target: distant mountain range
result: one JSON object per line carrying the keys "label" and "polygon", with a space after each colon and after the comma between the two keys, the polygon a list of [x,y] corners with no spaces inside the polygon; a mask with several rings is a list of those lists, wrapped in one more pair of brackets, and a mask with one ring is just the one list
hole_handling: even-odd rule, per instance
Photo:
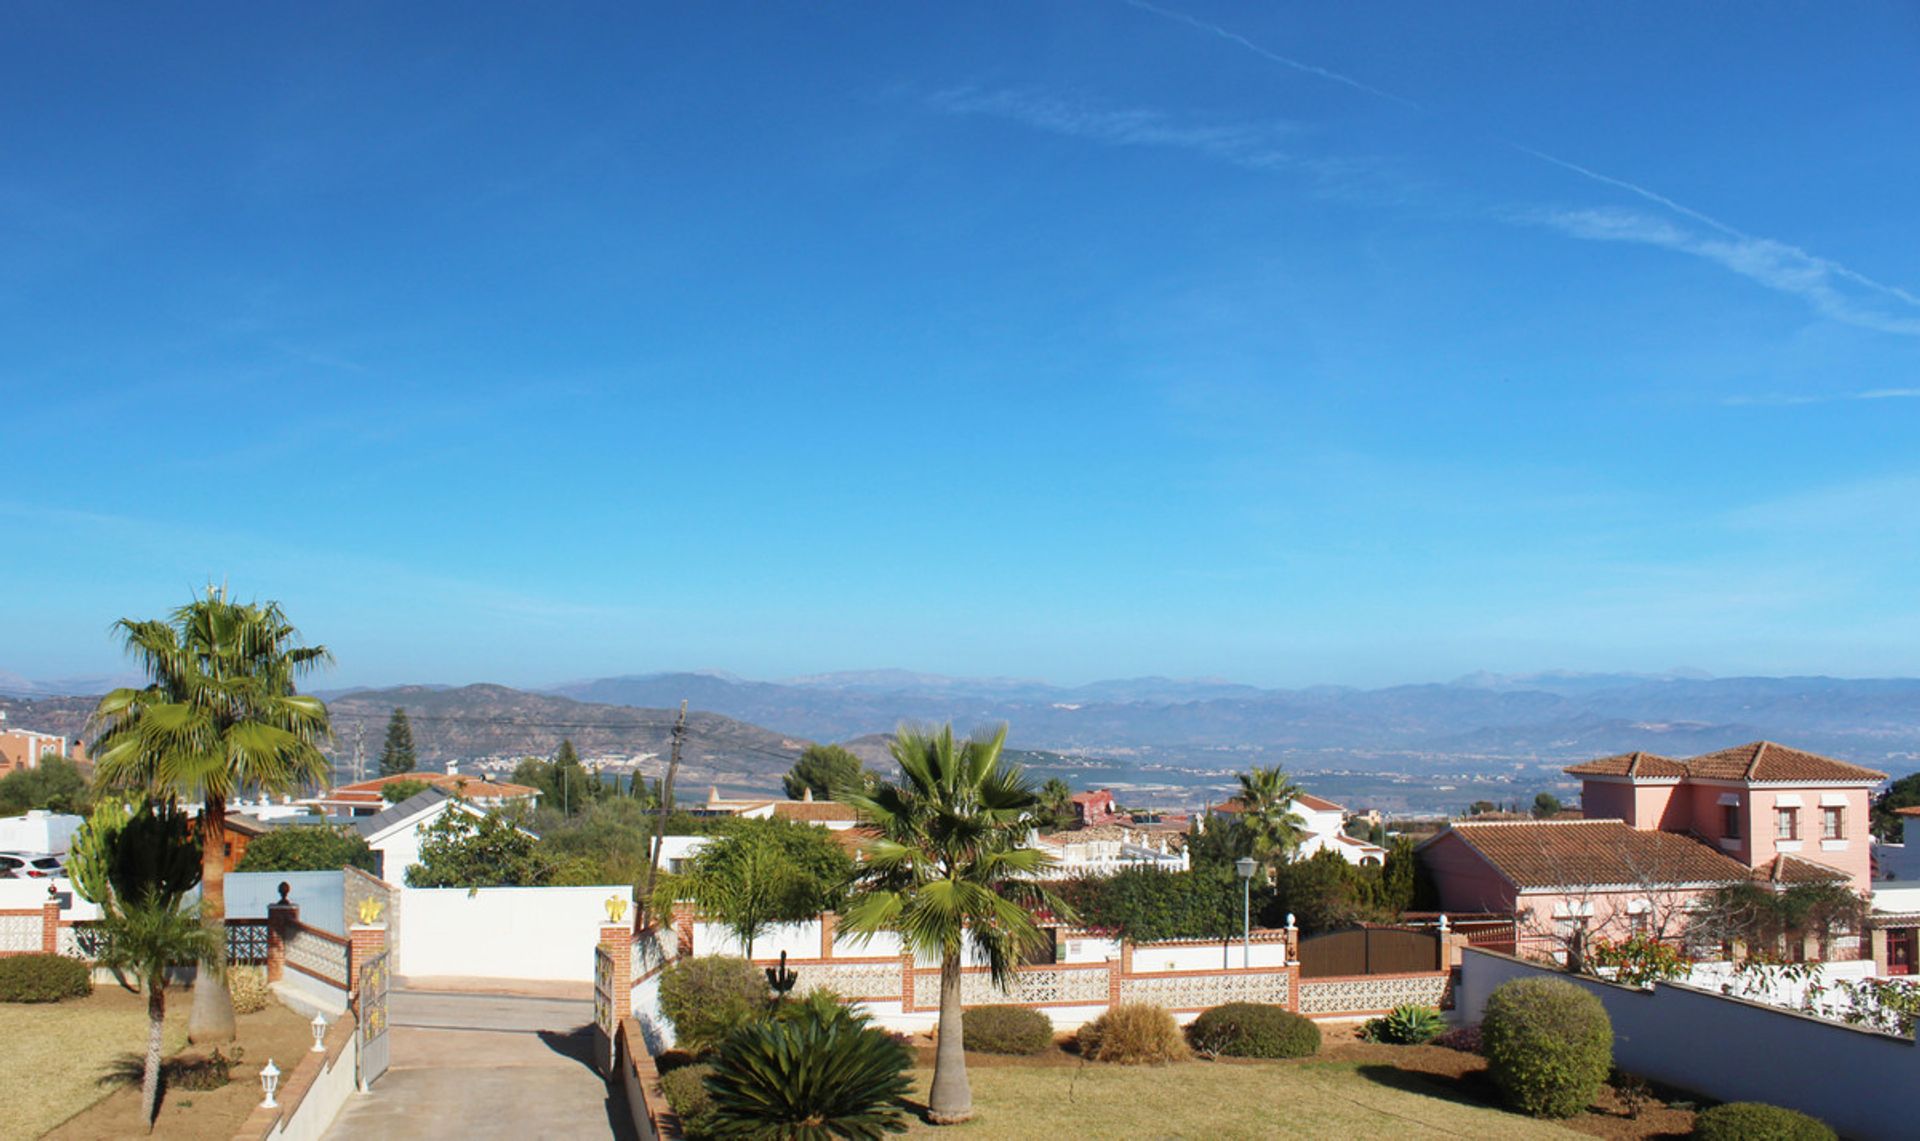
{"label": "distant mountain range", "polygon": [[[542,693],[499,686],[412,686],[329,694],[342,758],[351,756],[356,736],[375,757],[392,707],[408,708],[423,762],[548,753],[569,736],[584,755],[665,754],[673,712],[683,698],[692,706],[686,780],[731,789],[770,789],[808,741],[855,741],[870,759],[885,756],[881,739],[904,721],[954,722],[960,729],[1009,722],[1012,744],[1078,784],[1110,783],[1170,797],[1217,789],[1250,763],[1280,763],[1374,803],[1448,803],[1485,792],[1475,781],[1505,782],[1512,797],[1561,782],[1557,768],[1572,761],[1634,749],[1683,756],[1766,737],[1903,774],[1920,768],[1920,679],[1716,678],[1680,671],[1657,675],[1547,673],[1523,676],[1474,675],[1446,683],[1379,688],[1264,689],[1217,679],[1135,678],[1068,687],[1014,678],[965,679],[883,669],[764,682],[715,673],[671,673],[578,681]],[[78,734],[91,699],[0,697],[12,724]]]}

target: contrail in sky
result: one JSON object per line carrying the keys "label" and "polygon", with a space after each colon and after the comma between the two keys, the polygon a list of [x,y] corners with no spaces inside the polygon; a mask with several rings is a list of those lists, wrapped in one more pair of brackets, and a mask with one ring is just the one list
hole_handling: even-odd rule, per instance
{"label": "contrail in sky", "polygon": [[[1496,135],[1492,137],[1514,150],[1588,180],[1630,193],[1733,240],[1734,244],[1705,246],[1667,239],[1652,242],[1704,256],[1777,289],[1809,297],[1830,314],[1857,323],[1911,335],[1917,328],[1909,319],[1882,319],[1854,311],[1833,297],[1818,279],[1827,274],[1919,308],[1920,294],[1875,280],[1840,264],[1774,240],[1753,235],[1645,187]],[[1412,110],[1433,114],[1425,105],[1347,75],[1282,55],[1230,29],[1144,0],[1124,0],[1129,6],[1181,24],[1229,42],[1264,59]],[[1780,273],[1778,265],[1757,270],[1754,263],[1788,263]],[[1609,237],[1639,241],[1618,229]]]}

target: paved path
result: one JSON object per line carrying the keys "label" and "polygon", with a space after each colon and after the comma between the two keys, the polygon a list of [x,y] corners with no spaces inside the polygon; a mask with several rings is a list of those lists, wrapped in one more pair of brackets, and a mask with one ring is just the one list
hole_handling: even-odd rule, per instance
{"label": "paved path", "polygon": [[390,994],[391,1067],[368,1095],[354,1095],[326,1135],[327,1139],[411,1139],[633,1138],[624,1096],[604,1083],[591,1066],[592,1002],[491,994],[439,993],[396,990]]}

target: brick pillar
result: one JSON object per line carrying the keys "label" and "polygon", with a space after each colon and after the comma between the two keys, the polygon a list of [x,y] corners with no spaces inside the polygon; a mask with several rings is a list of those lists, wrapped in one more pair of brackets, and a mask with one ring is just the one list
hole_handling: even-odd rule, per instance
{"label": "brick pillar", "polygon": [[1130,940],[1122,939],[1120,946],[1119,971],[1124,976],[1132,976],[1133,970],[1134,946]]}
{"label": "brick pillar", "polygon": [[915,985],[914,981],[915,957],[911,952],[902,951],[901,960],[901,996],[903,1013],[915,1011]]}
{"label": "brick pillar", "polygon": [[825,912],[820,917],[820,951],[819,958],[824,959],[830,959],[834,957],[835,934],[837,929],[838,915],[832,912]]}
{"label": "brick pillar", "polygon": [[672,914],[672,921],[677,937],[677,955],[682,956],[692,956],[694,952],[694,930],[695,912],[690,906],[683,904],[676,904]]}
{"label": "brick pillar", "polygon": [[631,1014],[632,966],[633,931],[626,924],[605,924],[600,929],[599,946],[606,950],[612,962],[612,982],[610,993],[615,1005],[616,1017],[625,1017]]}
{"label": "brick pillar", "polygon": [[357,993],[363,967],[385,950],[387,926],[383,923],[370,924],[357,924],[349,926],[349,993]]}
{"label": "brick pillar", "polygon": [[1108,972],[1108,1005],[1115,1005],[1121,1003],[1123,964],[1130,965],[1130,957],[1126,951],[1127,944],[1122,941],[1122,956],[1110,957],[1106,960]]}
{"label": "brick pillar", "polygon": [[50,888],[50,898],[42,903],[42,934],[41,949],[44,953],[53,954],[58,952],[59,942],[58,937],[61,907],[57,899],[52,897]]}
{"label": "brick pillar", "polygon": [[266,974],[269,983],[282,981],[286,959],[286,947],[294,927],[299,921],[299,907],[287,899],[287,885],[282,883],[280,901],[270,904],[267,909],[268,915]]}

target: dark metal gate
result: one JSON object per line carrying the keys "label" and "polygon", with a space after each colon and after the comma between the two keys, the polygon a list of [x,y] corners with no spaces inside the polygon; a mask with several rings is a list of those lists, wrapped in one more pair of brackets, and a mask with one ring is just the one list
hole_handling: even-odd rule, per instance
{"label": "dark metal gate", "polygon": [[390,952],[382,952],[367,963],[361,972],[358,993],[355,998],[359,1040],[358,1063],[358,1085],[363,1092],[368,1089],[389,1069],[389,1035],[388,996],[390,981]]}
{"label": "dark metal gate", "polygon": [[1430,972],[1440,969],[1440,941],[1437,933],[1401,928],[1360,927],[1308,937],[1299,943],[1300,974],[1304,978]]}

